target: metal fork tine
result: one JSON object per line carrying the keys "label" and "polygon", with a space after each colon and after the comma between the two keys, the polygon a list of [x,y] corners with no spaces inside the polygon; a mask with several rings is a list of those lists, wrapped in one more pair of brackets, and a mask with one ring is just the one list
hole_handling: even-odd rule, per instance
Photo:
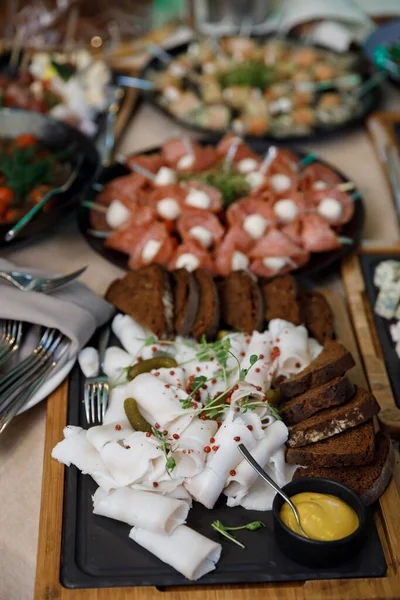
{"label": "metal fork tine", "polygon": [[80,276],[86,269],[86,266],[70,274],[63,277],[59,277],[44,283],[40,290],[44,293],[48,293],[55,290]]}
{"label": "metal fork tine", "polygon": [[109,386],[110,385],[106,384],[104,386],[102,406],[101,421],[102,422],[103,422],[106,411],[107,410],[109,393]]}
{"label": "metal fork tine", "polygon": [[102,401],[103,397],[104,387],[102,383],[99,383],[97,387],[97,398],[96,396],[97,402],[97,419],[100,424],[102,422],[101,415],[101,411]]}
{"label": "metal fork tine", "polygon": [[85,383],[84,390],[84,401],[86,420],[89,425],[90,423],[90,412],[89,393],[89,386],[86,384]]}
{"label": "metal fork tine", "polygon": [[90,401],[91,419],[91,423],[94,423],[95,421],[95,406],[94,402],[95,396],[96,386],[94,385],[92,385],[90,391]]}

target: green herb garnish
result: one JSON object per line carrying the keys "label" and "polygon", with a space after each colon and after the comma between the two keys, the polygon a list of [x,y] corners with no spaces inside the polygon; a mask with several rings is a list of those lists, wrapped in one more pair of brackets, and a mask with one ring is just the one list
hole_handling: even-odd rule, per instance
{"label": "green herb garnish", "polygon": [[240,86],[253,87],[258,88],[263,90],[274,82],[275,78],[274,70],[270,67],[265,66],[262,62],[252,61],[241,64],[236,64],[233,70],[223,73],[219,77],[219,81],[222,87]]}
{"label": "green herb garnish", "polygon": [[224,526],[221,521],[217,520],[211,523],[211,527],[216,531],[231,541],[239,546],[244,549],[246,547],[232,534],[228,531],[237,531],[246,529],[252,531],[265,527],[264,523],[260,521],[254,521],[244,525],[243,526],[233,527]]}
{"label": "green herb garnish", "polygon": [[173,456],[173,452],[172,445],[167,439],[166,434],[162,431],[157,430],[156,428],[152,427],[151,430],[153,434],[160,442],[160,448],[164,454],[166,465],[166,469],[169,474],[176,466],[176,462]]}

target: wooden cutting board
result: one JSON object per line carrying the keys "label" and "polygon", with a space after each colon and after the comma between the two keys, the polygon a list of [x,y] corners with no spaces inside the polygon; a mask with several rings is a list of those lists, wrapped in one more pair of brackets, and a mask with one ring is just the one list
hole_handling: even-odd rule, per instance
{"label": "wooden cutting board", "polygon": [[[207,600],[294,600],[381,600],[398,598],[400,591],[400,497],[393,479],[379,502],[375,514],[377,527],[388,566],[387,575],[381,578],[310,581],[295,583],[207,586],[168,588],[161,592],[154,587],[138,587],[83,589],[71,589],[63,587],[60,582],[60,572],[64,479],[64,466],[51,458],[51,452],[56,443],[64,437],[62,431],[66,424],[68,393],[68,383],[66,382],[48,398],[41,507],[35,593],[34,600],[108,600],[112,598],[119,600]],[[376,370],[369,323],[361,323],[362,328],[366,328],[363,351],[372,359],[365,362],[363,368],[358,348],[359,335],[355,336],[344,297],[329,292],[328,298],[335,314],[337,336],[353,354],[357,365],[352,371],[352,378],[355,383],[365,386],[369,382],[378,399],[385,407],[395,403],[382,372]],[[347,261],[346,272],[351,278],[351,261]],[[379,388],[379,373],[381,373],[383,390]]]}

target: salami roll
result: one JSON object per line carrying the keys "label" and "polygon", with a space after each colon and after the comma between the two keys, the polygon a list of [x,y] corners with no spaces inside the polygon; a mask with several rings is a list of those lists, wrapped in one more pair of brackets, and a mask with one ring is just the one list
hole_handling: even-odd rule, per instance
{"label": "salami roll", "polygon": [[253,197],[247,197],[231,205],[228,209],[226,214],[229,225],[241,227],[252,239],[259,239],[265,234],[268,229],[276,225],[276,218],[270,204],[260,199]]}
{"label": "salami roll", "polygon": [[201,210],[206,210],[210,212],[217,213],[221,211],[222,207],[222,194],[217,188],[196,180],[192,180],[184,185],[184,188],[186,192],[186,196],[184,200],[184,208],[193,208]]}
{"label": "salami roll", "polygon": [[141,167],[154,174],[158,172],[161,167],[165,165],[165,161],[163,155],[158,153],[157,154],[145,155],[132,155],[127,157],[125,163],[128,168],[132,170],[135,165]]}
{"label": "salami roll", "polygon": [[215,260],[215,266],[216,270],[219,275],[226,276],[233,270],[246,270],[249,265],[249,261],[247,254],[255,242],[241,227],[233,226],[229,230],[225,237],[216,249],[214,254]]}
{"label": "salami roll", "polygon": [[148,531],[139,527],[133,527],[130,532],[129,537],[138,544],[153,554],[162,561],[169,565],[182,574],[189,580],[197,580],[207,573],[215,569],[216,564],[219,560],[222,549],[221,545],[213,541],[184,525],[181,525],[169,536],[162,535]]}

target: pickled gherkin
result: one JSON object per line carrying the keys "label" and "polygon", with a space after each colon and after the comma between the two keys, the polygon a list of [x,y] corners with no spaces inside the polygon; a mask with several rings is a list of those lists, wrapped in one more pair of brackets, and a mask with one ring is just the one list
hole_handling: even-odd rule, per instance
{"label": "pickled gherkin", "polygon": [[146,421],[139,411],[137,403],[135,399],[130,397],[124,400],[124,410],[128,420],[133,428],[137,431],[147,432],[151,432],[152,429],[150,424]]}
{"label": "pickled gherkin", "polygon": [[174,358],[165,356],[159,356],[139,362],[130,368],[127,375],[127,380],[132,380],[140,374],[147,373],[155,369],[168,368],[174,368],[178,366],[178,365]]}

